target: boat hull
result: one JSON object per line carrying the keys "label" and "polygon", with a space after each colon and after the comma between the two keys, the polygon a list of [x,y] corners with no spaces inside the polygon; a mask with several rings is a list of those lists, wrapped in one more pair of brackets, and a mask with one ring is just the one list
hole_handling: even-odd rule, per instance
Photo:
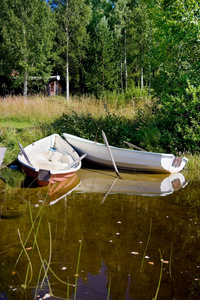
{"label": "boat hull", "polygon": [[37,181],[39,186],[43,186],[48,185],[52,183],[63,181],[72,176],[77,171],[81,168],[81,161],[76,151],[62,138],[58,134],[54,134],[47,137],[38,141],[37,141],[21,150],[18,156],[18,160],[20,163],[27,177],[31,178],[33,181]]}
{"label": "boat hull", "polygon": [[[154,152],[139,151],[128,149],[119,148],[110,146],[111,151],[115,162],[118,168],[124,170],[132,170],[148,172],[159,173],[177,173],[181,171],[185,166],[187,159],[185,158],[178,158],[171,154],[153,153]],[[111,159],[106,145],[98,143],[77,137],[69,134],[63,133],[64,138],[66,139],[79,154],[85,153],[87,154],[86,159],[91,162],[97,164],[107,167],[114,167]]]}
{"label": "boat hull", "polygon": [[28,177],[34,181],[36,180],[38,185],[41,186],[46,186],[50,184],[53,184],[57,182],[61,182],[66,180],[66,179],[71,177],[76,173],[74,172],[59,174],[51,174],[49,179],[47,180],[40,180],[39,177],[39,172],[36,171],[25,166],[22,166],[22,168],[24,171],[27,177]]}

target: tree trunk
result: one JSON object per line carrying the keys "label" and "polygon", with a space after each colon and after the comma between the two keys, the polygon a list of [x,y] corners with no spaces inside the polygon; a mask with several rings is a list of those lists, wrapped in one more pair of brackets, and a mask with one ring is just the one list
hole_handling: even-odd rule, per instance
{"label": "tree trunk", "polygon": [[125,40],[124,53],[125,61],[124,59],[125,65],[125,84],[126,92],[128,87],[127,82],[127,64],[126,49],[126,27],[124,31],[125,36]]}
{"label": "tree trunk", "polygon": [[27,72],[25,72],[24,85],[24,89],[23,93],[25,100],[27,96],[27,92],[28,80],[28,76]]}
{"label": "tree trunk", "polygon": [[67,7],[66,5],[66,17],[67,21],[66,32],[66,47],[67,45],[66,54],[66,99],[68,102],[69,98],[69,19],[68,0],[66,3]]}
{"label": "tree trunk", "polygon": [[149,95],[151,95],[151,22],[150,24],[150,34],[149,47],[150,51],[149,60]]}
{"label": "tree trunk", "polygon": [[69,98],[69,69],[68,54],[68,50],[67,52],[66,67],[66,99],[68,102]]}
{"label": "tree trunk", "polygon": [[122,94],[124,92],[123,85],[123,64],[121,60],[121,88]]}
{"label": "tree trunk", "polygon": [[141,68],[141,88],[142,90],[144,86],[144,82],[143,69],[143,65]]}

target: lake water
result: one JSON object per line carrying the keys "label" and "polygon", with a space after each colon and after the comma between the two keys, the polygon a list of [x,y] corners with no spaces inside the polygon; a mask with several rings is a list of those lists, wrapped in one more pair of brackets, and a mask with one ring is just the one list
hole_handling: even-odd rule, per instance
{"label": "lake water", "polygon": [[[106,170],[81,169],[73,178],[61,184],[48,187],[29,187],[27,182],[14,183],[8,179],[9,175],[4,176],[7,180],[7,184],[0,179],[0,299],[77,299],[102,300],[111,299],[115,300],[172,299],[200,299],[200,210],[197,205],[199,201],[199,184],[193,185],[181,174],[169,176],[165,175],[137,174],[120,173],[123,179],[117,179],[114,172]],[[13,171],[11,177],[16,177],[17,171]]]}

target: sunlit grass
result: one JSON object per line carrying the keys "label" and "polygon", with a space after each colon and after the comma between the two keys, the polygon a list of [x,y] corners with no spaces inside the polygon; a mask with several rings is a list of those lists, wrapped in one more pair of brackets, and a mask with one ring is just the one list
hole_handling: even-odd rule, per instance
{"label": "sunlit grass", "polygon": [[73,112],[93,115],[93,117],[97,117],[107,115],[109,111],[111,113],[115,112],[116,115],[124,115],[128,117],[133,116],[136,107],[132,105],[132,103],[127,104],[126,107],[117,107],[117,104],[114,102],[110,104],[106,103],[103,99],[97,99],[91,96],[85,96],[79,97],[75,96],[69,98],[69,101],[66,101],[65,97],[61,96],[49,97],[38,96],[29,96],[26,100],[21,96],[9,96],[5,98],[0,98],[0,126],[23,128],[29,125],[37,124],[39,122],[47,122],[59,117],[64,114],[68,114]]}
{"label": "sunlit grass", "polygon": [[189,179],[187,180],[192,180],[194,182],[199,182],[200,174],[200,156],[197,154],[187,154],[185,155],[188,159],[188,161],[186,166],[183,172],[184,176]]}
{"label": "sunlit grass", "polygon": [[26,101],[23,97],[12,97],[10,96],[0,100],[0,108],[1,124],[5,123],[11,124],[15,127],[15,123],[28,123],[32,124],[45,121],[51,120],[62,115],[67,109],[68,103],[58,100],[60,99],[42,97],[38,96],[34,96],[28,97]]}

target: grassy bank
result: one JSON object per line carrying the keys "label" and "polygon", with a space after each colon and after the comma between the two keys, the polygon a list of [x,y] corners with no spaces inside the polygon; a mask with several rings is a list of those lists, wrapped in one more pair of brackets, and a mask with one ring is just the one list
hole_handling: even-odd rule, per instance
{"label": "grassy bank", "polygon": [[[103,99],[98,100],[94,98],[85,96],[81,98],[77,97],[71,97],[68,102],[64,97],[53,97],[33,96],[26,99],[22,97],[8,97],[0,100],[0,146],[7,147],[7,150],[4,163],[8,164],[15,160],[19,151],[18,142],[20,142],[24,147],[36,140],[55,132],[60,134],[67,132],[93,140],[102,141],[101,129],[105,131],[110,144],[122,147],[125,147],[124,140],[129,141],[149,151],[162,152],[168,152],[162,146],[160,132],[153,123],[154,116],[151,116],[149,112],[149,105],[153,100],[147,98],[120,104],[116,102]],[[187,168],[184,172],[188,172],[192,174],[193,178],[199,179],[199,175],[200,158],[198,154],[194,155],[187,153],[177,153],[174,149],[174,154],[184,155],[190,159]],[[149,118],[149,126],[143,123],[143,119],[147,120]]]}
{"label": "grassy bank", "polygon": [[[130,119],[134,116],[135,109],[132,104],[117,106],[117,104],[113,103],[109,105],[100,99],[98,101],[94,98],[85,96],[81,98],[77,97],[71,97],[68,102],[64,97],[44,97],[39,95],[28,97],[25,101],[24,97],[7,97],[0,100],[0,145],[8,148],[5,159],[5,163],[9,163],[16,158],[18,151],[18,142],[25,146],[36,140],[41,138],[53,132],[59,132],[61,128],[59,121],[62,123],[62,115],[72,116],[73,115],[75,119],[77,115],[86,116],[90,116],[93,120],[97,120],[99,118],[103,118],[109,114],[107,113],[114,114],[119,117],[124,116],[128,119]],[[86,128],[89,132],[91,128]]]}

